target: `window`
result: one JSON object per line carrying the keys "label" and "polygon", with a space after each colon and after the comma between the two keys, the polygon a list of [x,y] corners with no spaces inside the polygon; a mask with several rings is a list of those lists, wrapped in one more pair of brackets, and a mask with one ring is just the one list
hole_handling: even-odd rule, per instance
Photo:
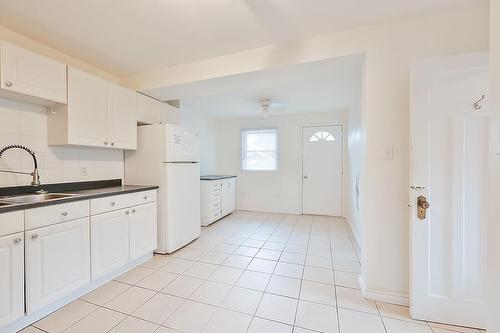
{"label": "window", "polygon": [[277,169],[277,129],[257,129],[255,130],[244,130],[241,132],[242,138],[242,169],[245,170],[268,171]]}
{"label": "window", "polygon": [[336,141],[335,137],[330,133],[326,131],[319,131],[312,135],[310,139],[309,138],[309,142],[327,141]]}

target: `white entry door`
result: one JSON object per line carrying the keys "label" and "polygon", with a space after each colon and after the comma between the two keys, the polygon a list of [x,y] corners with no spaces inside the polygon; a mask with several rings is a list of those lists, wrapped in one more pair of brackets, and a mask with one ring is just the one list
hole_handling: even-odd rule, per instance
{"label": "white entry door", "polygon": [[341,216],[342,212],[342,182],[343,138],[341,125],[333,126],[303,127],[303,214],[327,215],[332,216]]}
{"label": "white entry door", "polygon": [[[415,65],[412,69],[411,92],[411,183],[410,195],[411,205],[411,312],[412,318],[465,326],[484,328],[486,323],[485,293],[486,289],[486,239],[488,212],[488,168],[487,163],[489,123],[487,102],[488,76],[488,60],[485,54],[473,54],[428,60]],[[427,202],[430,206],[425,211],[425,216],[419,216],[417,203],[419,196],[422,207]],[[474,105],[485,94],[485,100]]]}

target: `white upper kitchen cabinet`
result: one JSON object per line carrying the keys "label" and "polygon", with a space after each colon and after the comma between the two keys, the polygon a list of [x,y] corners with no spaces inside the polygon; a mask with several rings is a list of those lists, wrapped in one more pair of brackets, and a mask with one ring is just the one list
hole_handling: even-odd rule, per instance
{"label": "white upper kitchen cabinet", "polygon": [[180,124],[180,112],[178,108],[137,92],[137,122],[140,124],[152,124],[163,123]]}
{"label": "white upper kitchen cabinet", "polygon": [[124,149],[129,149],[133,150],[137,149],[137,112],[136,107],[137,103],[136,96],[136,92],[122,87],[115,84],[108,84],[108,144],[112,147],[118,147]]}
{"label": "white upper kitchen cabinet", "polygon": [[[59,118],[57,112],[67,116],[67,140],[68,144],[91,146],[104,146],[107,139],[108,110],[107,82],[101,79],[82,71],[72,68],[68,68],[68,105],[56,111],[57,113],[50,115],[49,120],[55,119]],[[50,125],[53,125],[49,121],[49,145],[51,142],[51,138],[59,134],[55,128],[52,132]],[[60,124],[63,129],[65,124]],[[65,113],[62,109],[68,109]]]}
{"label": "white upper kitchen cabinet", "polygon": [[0,96],[16,99],[32,103],[44,105],[67,104],[67,88],[66,65],[62,63],[4,41],[0,41]]}
{"label": "white upper kitchen cabinet", "polygon": [[0,296],[0,327],[10,323],[24,316],[24,232],[0,237]]}
{"label": "white upper kitchen cabinet", "polygon": [[27,313],[30,314],[42,308],[51,304],[89,284],[90,280],[90,252],[89,221],[88,217],[76,220],[31,230],[25,233],[26,243],[26,285]]}
{"label": "white upper kitchen cabinet", "polygon": [[48,123],[48,145],[67,145],[101,147],[123,149],[137,149],[137,128],[136,93],[125,88],[74,68],[68,66],[68,105],[57,107],[49,112]]}

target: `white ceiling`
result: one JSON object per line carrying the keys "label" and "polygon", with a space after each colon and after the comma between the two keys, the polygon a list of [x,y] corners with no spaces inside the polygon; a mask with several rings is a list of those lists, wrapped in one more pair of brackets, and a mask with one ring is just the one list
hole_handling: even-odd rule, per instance
{"label": "white ceiling", "polygon": [[181,112],[188,111],[206,113],[216,117],[245,117],[261,115],[260,100],[268,98],[274,102],[280,104],[271,108],[270,115],[318,112],[343,111],[354,103],[359,101],[361,94],[361,82],[363,55],[351,56],[296,65],[236,75],[145,91],[145,93],[162,100],[168,100],[180,98]]}
{"label": "white ceiling", "polygon": [[75,57],[119,75],[125,75],[172,65],[203,58],[211,57],[268,45],[288,40],[332,32],[344,29],[427,12],[447,9],[451,7],[486,0],[0,0],[0,25],[13,30]]}

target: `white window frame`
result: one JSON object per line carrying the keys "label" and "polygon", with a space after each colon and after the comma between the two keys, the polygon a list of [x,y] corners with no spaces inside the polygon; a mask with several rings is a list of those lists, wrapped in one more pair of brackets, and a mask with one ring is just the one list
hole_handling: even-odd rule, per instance
{"label": "white window frame", "polygon": [[[278,169],[278,163],[279,159],[278,150],[278,137],[279,133],[277,128],[253,128],[249,129],[242,129],[240,136],[240,147],[241,151],[240,162],[240,167],[243,172],[276,172]],[[275,167],[274,169],[251,169],[245,168],[246,162],[246,158],[248,150],[247,149],[246,138],[248,133],[268,133],[272,131],[275,135],[276,142],[275,145],[276,147],[274,151],[260,151],[263,152],[274,152],[276,160]]]}

